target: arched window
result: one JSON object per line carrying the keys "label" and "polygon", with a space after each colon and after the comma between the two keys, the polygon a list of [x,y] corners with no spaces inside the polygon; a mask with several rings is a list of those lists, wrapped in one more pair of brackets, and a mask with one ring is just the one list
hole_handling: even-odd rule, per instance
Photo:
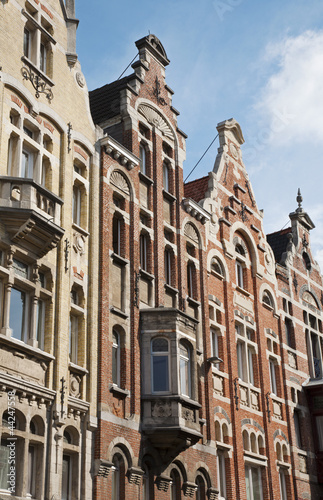
{"label": "arched window", "polygon": [[120,500],[125,498],[125,463],[122,456],[118,454],[114,456],[112,461],[114,468],[112,480],[112,497],[111,495],[112,500]]}
{"label": "arched window", "polygon": [[180,344],[180,380],[181,394],[190,397],[192,396],[191,385],[191,353],[189,348],[187,344],[181,341]]}
{"label": "arched window", "polygon": [[263,304],[265,304],[273,309],[274,305],[273,299],[270,293],[266,290],[263,293],[262,300]]}
{"label": "arched window", "polygon": [[120,385],[120,338],[119,333],[115,330],[117,329],[113,329],[112,336],[112,380],[113,384]]}
{"label": "arched window", "polygon": [[198,475],[196,479],[196,486],[197,484],[196,492],[196,500],[205,500],[206,498],[206,492],[205,483],[201,475]]}
{"label": "arched window", "polygon": [[145,147],[141,144],[140,145],[139,151],[140,155],[140,170],[143,174],[147,175],[146,155],[146,151]]}
{"label": "arched window", "polygon": [[152,369],[152,392],[169,392],[169,345],[168,341],[164,338],[157,337],[153,339],[151,343]]}
{"label": "arched window", "polygon": [[211,261],[211,271],[212,271],[217,274],[221,276],[224,276],[224,272],[223,267],[221,263],[218,258],[214,257],[213,257]]}
{"label": "arched window", "polygon": [[172,481],[171,484],[171,500],[181,500],[181,479],[179,474],[177,470],[173,469],[170,476]]}

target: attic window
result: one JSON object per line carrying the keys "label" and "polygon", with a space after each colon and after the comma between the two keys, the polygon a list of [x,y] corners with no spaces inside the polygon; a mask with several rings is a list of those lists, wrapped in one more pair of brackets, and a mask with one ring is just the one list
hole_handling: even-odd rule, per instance
{"label": "attic window", "polygon": [[303,252],[302,256],[304,265],[307,270],[310,271],[311,269],[311,262],[309,256],[306,252]]}

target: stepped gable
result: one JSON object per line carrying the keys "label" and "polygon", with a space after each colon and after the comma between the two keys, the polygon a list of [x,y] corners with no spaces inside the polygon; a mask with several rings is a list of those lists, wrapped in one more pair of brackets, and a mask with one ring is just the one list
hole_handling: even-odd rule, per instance
{"label": "stepped gable", "polygon": [[126,88],[129,80],[133,79],[133,75],[130,75],[99,88],[89,92],[91,114],[95,124],[99,124],[119,114],[120,112],[120,91],[125,88]]}
{"label": "stepped gable", "polygon": [[282,256],[282,254],[286,251],[289,239],[287,235],[291,233],[291,229],[290,227],[283,230],[272,233],[268,235],[267,236],[267,240],[271,247],[274,253],[276,262],[280,263]]}
{"label": "stepped gable", "polygon": [[185,198],[190,198],[197,202],[205,198],[205,194],[208,188],[208,184],[209,176],[206,176],[199,179],[197,179],[188,183],[184,184],[184,194]]}

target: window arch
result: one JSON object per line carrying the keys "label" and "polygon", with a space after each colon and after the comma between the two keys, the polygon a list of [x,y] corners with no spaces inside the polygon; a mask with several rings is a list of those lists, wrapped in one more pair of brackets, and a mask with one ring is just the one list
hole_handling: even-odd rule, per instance
{"label": "window arch", "polygon": [[217,257],[213,257],[211,261],[211,272],[213,272],[223,277],[224,277],[224,270],[223,266],[221,262]]}
{"label": "window arch", "polygon": [[187,342],[180,341],[179,347],[180,355],[180,382],[181,394],[192,398],[191,368],[191,350]]}
{"label": "window arch", "polygon": [[169,392],[169,344],[168,340],[162,337],[159,337],[152,339],[151,344],[152,373],[152,392]]}
{"label": "window arch", "polygon": [[274,308],[274,303],[272,295],[266,289],[263,293],[262,300],[263,304],[264,304],[272,308]]}

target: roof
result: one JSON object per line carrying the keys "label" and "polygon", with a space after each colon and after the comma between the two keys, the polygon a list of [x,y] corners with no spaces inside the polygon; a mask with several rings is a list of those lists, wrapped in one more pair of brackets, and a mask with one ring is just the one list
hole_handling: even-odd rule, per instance
{"label": "roof", "polygon": [[205,176],[205,177],[189,182],[185,184],[184,185],[184,195],[186,198],[190,198],[197,202],[205,198],[205,194],[208,188],[208,184],[209,176]]}
{"label": "roof", "polygon": [[133,74],[99,88],[89,92],[91,114],[95,124],[99,124],[119,114],[120,112],[120,91],[127,86],[128,81],[133,78]]}
{"label": "roof", "polygon": [[286,251],[288,242],[289,240],[287,235],[291,233],[292,229],[290,227],[283,230],[276,232],[267,235],[267,240],[273,250],[276,262],[280,263],[282,256],[282,254]]}

